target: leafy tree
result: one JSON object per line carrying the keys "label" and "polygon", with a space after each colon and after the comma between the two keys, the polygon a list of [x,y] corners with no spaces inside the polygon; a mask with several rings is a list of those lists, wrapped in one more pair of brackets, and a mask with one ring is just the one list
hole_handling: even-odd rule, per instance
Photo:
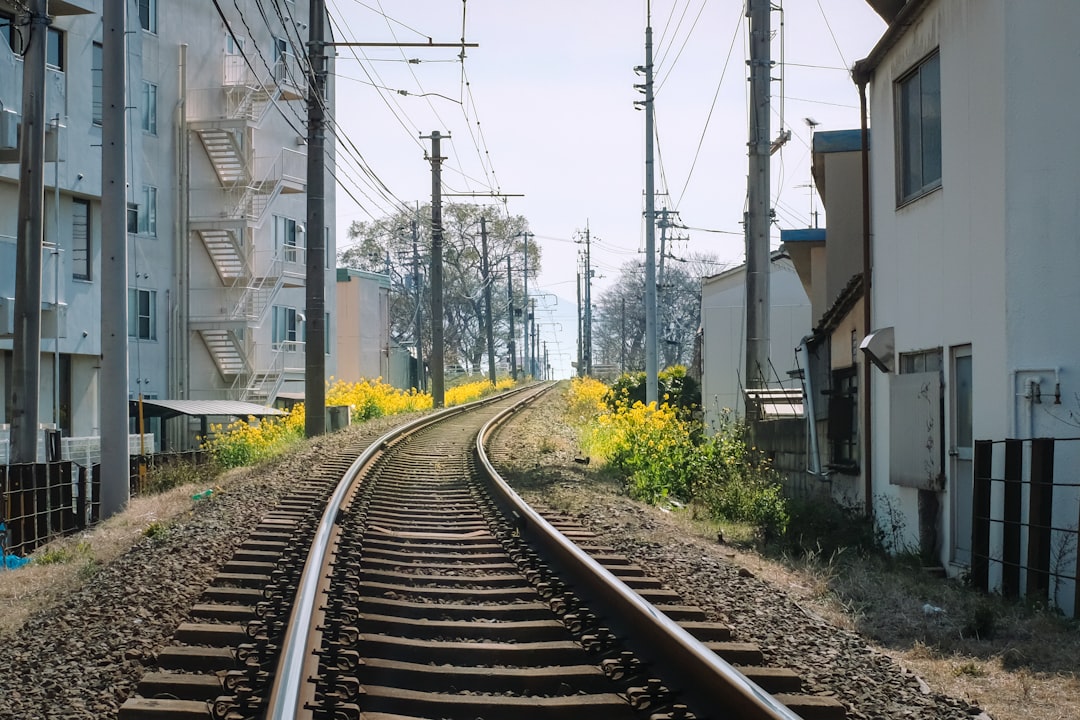
{"label": "leafy tree", "polygon": [[[485,368],[486,342],[480,218],[486,217],[492,293],[492,310],[497,356],[505,358],[509,317],[506,296],[506,258],[510,256],[515,284],[515,306],[521,308],[520,290],[524,255],[523,233],[528,227],[525,217],[500,215],[491,209],[475,205],[447,203],[442,208],[443,242],[443,288],[445,361],[449,365],[462,363],[470,368]],[[394,340],[414,342],[416,312],[422,312],[424,320],[423,341],[426,358],[430,344],[430,283],[428,277],[431,253],[431,205],[422,205],[414,212],[403,209],[394,215],[367,222],[353,222],[348,231],[348,246],[337,256],[340,265],[389,275],[391,284],[390,303],[390,331]],[[541,256],[537,243],[529,243],[529,274],[539,269]],[[419,279],[419,288],[413,278],[414,235]]]}
{"label": "leafy tree", "polygon": [[[638,260],[622,265],[616,284],[599,295],[594,311],[593,340],[594,362],[615,364],[625,371],[643,370],[645,365],[645,343],[644,264]],[[661,368],[688,364],[692,358],[695,335],[700,324],[700,281],[718,264],[707,256],[697,256],[685,261],[668,260],[658,293],[658,354]]]}

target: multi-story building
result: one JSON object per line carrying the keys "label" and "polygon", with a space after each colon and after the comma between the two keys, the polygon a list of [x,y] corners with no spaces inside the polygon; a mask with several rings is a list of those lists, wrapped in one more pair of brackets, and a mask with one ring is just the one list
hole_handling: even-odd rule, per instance
{"label": "multi-story building", "polygon": [[[210,3],[199,0],[129,0],[127,47],[128,304],[129,394],[149,399],[246,400],[269,405],[281,390],[303,391],[306,240],[312,231],[325,234],[325,305],[329,317],[335,306],[334,243],[333,136],[327,133],[326,228],[306,228],[307,25],[309,12],[307,1]],[[58,127],[59,162],[47,161],[40,421],[57,425],[67,436],[98,434],[98,375],[102,283],[120,280],[101,277],[101,244],[102,0],[72,0],[54,5],[74,14],[56,16],[49,28],[46,115]],[[12,365],[10,323],[14,278],[18,167],[0,165],[0,310],[1,384],[7,397]],[[0,49],[1,131],[10,127],[22,104],[21,29],[16,21],[6,26]],[[333,374],[334,334],[327,331],[327,375]],[[15,20],[17,8],[0,0],[0,20]],[[170,444],[186,442],[188,429],[177,427]],[[326,101],[332,113],[334,90],[331,71]],[[12,136],[0,132],[0,147]]]}

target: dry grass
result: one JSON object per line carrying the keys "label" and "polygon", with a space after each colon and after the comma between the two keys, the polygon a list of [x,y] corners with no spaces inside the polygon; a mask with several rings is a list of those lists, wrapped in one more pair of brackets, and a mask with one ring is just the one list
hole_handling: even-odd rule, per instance
{"label": "dry grass", "polygon": [[[149,532],[154,532],[181,517],[189,514],[194,504],[193,493],[206,489],[206,484],[183,485],[159,494],[136,497],[131,500],[127,509],[86,532],[55,540],[33,553],[34,562],[19,569],[0,572],[0,637],[19,628],[31,613],[53,604],[92,577],[96,569],[120,556]],[[227,483],[231,474],[218,479],[218,485]]]}

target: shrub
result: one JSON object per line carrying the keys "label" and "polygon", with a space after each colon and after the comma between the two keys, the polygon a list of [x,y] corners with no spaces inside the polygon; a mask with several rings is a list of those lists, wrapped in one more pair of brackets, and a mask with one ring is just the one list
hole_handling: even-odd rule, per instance
{"label": "shrub", "polygon": [[204,484],[212,483],[217,473],[217,468],[211,463],[196,463],[190,460],[181,458],[175,459],[159,459],[155,458],[156,464],[148,468],[145,478],[139,488],[140,494],[149,495],[162,493],[173,488],[188,484],[200,483]]}
{"label": "shrub", "polygon": [[569,422],[577,427],[581,428],[597,419],[600,415],[608,410],[607,398],[612,390],[602,382],[590,377],[575,377],[571,381],[567,399],[568,403],[566,412]]}
{"label": "shrub", "polygon": [[[678,410],[680,414],[686,417],[700,406],[701,399],[699,383],[688,376],[685,366],[672,366],[658,373],[658,395],[661,403],[670,405]],[[612,385],[611,393],[606,400],[611,408],[620,404],[631,405],[636,402],[646,403],[645,372],[635,372],[622,374]]]}

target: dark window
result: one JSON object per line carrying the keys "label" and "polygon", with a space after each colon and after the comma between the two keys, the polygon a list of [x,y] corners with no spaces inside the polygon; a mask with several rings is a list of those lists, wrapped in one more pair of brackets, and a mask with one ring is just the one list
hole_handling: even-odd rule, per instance
{"label": "dark window", "polygon": [[830,468],[842,473],[858,473],[859,469],[858,443],[857,398],[857,367],[852,367],[832,372],[832,388],[829,394],[828,407],[828,427],[827,434],[831,451]]}
{"label": "dark window", "polygon": [[74,199],[72,209],[72,274],[75,279],[87,280],[91,279],[91,267],[90,206],[87,200]]}
{"label": "dark window", "polygon": [[897,108],[897,140],[899,187],[898,201],[902,203],[926,193],[941,185],[942,169],[940,67],[940,55],[936,52],[898,81],[896,90]]}
{"label": "dark window", "polygon": [[150,134],[157,135],[157,129],[158,85],[144,81],[143,84],[142,101],[141,124],[142,130]]}
{"label": "dark window", "polygon": [[137,234],[139,231],[139,209],[137,204],[133,203],[128,203],[127,210],[127,232],[130,234]]}
{"label": "dark window", "polygon": [[95,42],[92,46],[91,82],[92,88],[92,121],[94,125],[100,126],[102,121],[103,97],[102,92],[103,70],[103,44]]}
{"label": "dark window", "polygon": [[139,13],[140,25],[143,30],[152,33],[157,33],[158,29],[157,16],[157,0],[139,0]]}
{"label": "dark window", "polygon": [[47,31],[47,37],[46,60],[47,67],[57,70],[63,71],[65,67],[64,59],[65,41],[65,36],[61,31],[50,26]]}
{"label": "dark window", "polygon": [[144,340],[156,340],[156,291],[150,290],[129,289],[128,306],[128,337]]}

